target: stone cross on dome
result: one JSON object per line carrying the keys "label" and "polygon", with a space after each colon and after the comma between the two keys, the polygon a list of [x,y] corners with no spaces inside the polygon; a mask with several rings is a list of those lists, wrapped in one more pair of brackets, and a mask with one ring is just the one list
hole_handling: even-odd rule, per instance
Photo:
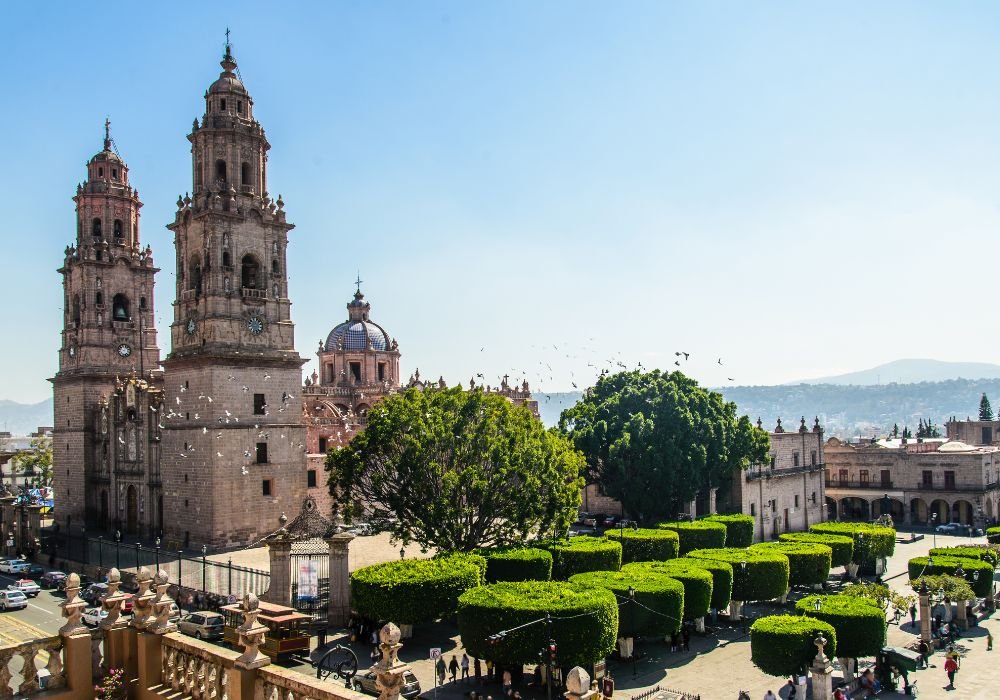
{"label": "stone cross on dome", "polygon": [[360,293],[360,286],[363,282],[360,277],[359,271],[357,277],[355,281],[356,287],[356,292]]}

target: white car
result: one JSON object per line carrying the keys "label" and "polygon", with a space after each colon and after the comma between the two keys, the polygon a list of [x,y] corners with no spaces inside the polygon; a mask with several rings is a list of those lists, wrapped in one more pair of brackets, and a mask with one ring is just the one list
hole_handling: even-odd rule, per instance
{"label": "white car", "polygon": [[19,591],[15,590],[0,590],[0,610],[6,611],[14,609],[21,609],[26,608],[28,604],[27,597]]}
{"label": "white car", "polygon": [[13,560],[0,561],[0,573],[5,573],[9,574],[18,573],[24,573],[27,569],[29,565],[27,562],[19,559],[11,559]]}
{"label": "white car", "polygon": [[14,590],[19,591],[29,597],[34,597],[38,595],[41,589],[37,583],[29,579],[21,579],[8,586],[8,590]]}
{"label": "white car", "polygon": [[83,623],[90,626],[98,626],[102,620],[106,618],[108,614],[107,611],[102,608],[94,607],[86,610],[82,617]]}

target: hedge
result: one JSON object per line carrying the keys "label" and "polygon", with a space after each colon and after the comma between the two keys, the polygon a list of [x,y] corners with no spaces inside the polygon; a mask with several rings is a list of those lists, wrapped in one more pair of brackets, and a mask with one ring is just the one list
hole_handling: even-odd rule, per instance
{"label": "hedge", "polygon": [[787,593],[790,569],[788,557],[778,553],[764,553],[747,549],[725,548],[696,550],[689,553],[688,557],[728,562],[732,565],[734,577],[732,599],[743,602],[769,600],[779,597]]}
{"label": "hedge", "polygon": [[[828,623],[835,628],[837,641],[837,655],[841,657],[854,658],[876,656],[886,644],[886,625],[885,614],[881,607],[868,599],[859,597],[834,595],[828,596],[814,595],[803,598],[796,603],[796,609],[801,613]],[[821,609],[816,612],[814,603],[818,600],[822,602]]]}
{"label": "hedge", "polygon": [[716,548],[726,547],[726,538],[727,528],[724,524],[704,520],[691,521],[662,522],[657,524],[657,528],[675,531],[679,537],[679,551],[682,556],[695,549]]}
{"label": "hedge", "polygon": [[667,576],[680,582],[684,588],[683,609],[683,618],[694,619],[705,616],[711,604],[713,585],[713,577],[709,571],[695,567],[683,567],[675,565],[685,559],[679,559],[666,562],[638,562],[623,566],[621,573],[638,580],[651,575],[660,575]]}
{"label": "hedge", "polygon": [[910,580],[910,586],[915,592],[919,593],[922,584],[926,583],[929,590],[932,594],[940,589],[951,601],[964,600],[970,600],[975,595],[965,579],[947,575],[933,575]]}
{"label": "hedge", "polygon": [[646,561],[660,561],[677,558],[679,550],[679,538],[676,532],[670,530],[646,528],[642,529],[609,530],[604,533],[607,539],[618,542],[622,545],[622,563],[628,563]]}
{"label": "hedge", "polygon": [[[596,571],[577,574],[570,578],[570,583],[606,588],[617,595],[620,605],[617,637],[631,637],[644,634],[663,635],[675,633],[680,629],[685,599],[685,588],[682,582],[653,570],[632,569],[627,572],[624,566],[622,571]],[[635,604],[629,600],[629,587],[634,588]]]}
{"label": "hedge", "polygon": [[431,622],[454,613],[461,594],[482,584],[481,556],[451,555],[445,557],[430,559],[410,559],[383,563],[358,569],[351,574],[351,593],[353,609],[363,616],[375,620],[388,620],[400,624]]}
{"label": "hedge", "polygon": [[730,547],[750,547],[753,543],[755,520],[753,516],[741,514],[717,514],[706,517],[702,520],[724,524],[727,530],[725,546]]}
{"label": "hedge", "polygon": [[691,568],[702,569],[709,572],[713,576],[712,594],[710,607],[719,610],[728,607],[732,599],[733,581],[733,568],[731,564],[721,561],[685,557],[680,559],[662,562],[661,569],[669,575],[673,575],[671,572],[675,567],[684,570]]}
{"label": "hedge", "polygon": [[836,632],[833,626],[821,620],[805,616],[775,615],[758,619],[750,626],[751,660],[756,666],[769,675],[783,677],[803,675],[817,654],[816,638],[821,635],[827,640],[823,653],[832,658],[836,655],[837,641]]}
{"label": "hedge", "polygon": [[943,556],[949,557],[970,558],[985,561],[996,567],[998,559],[998,554],[993,548],[985,547],[963,546],[953,546],[955,547],[937,548],[933,548],[928,552],[932,557]]}
{"label": "hedge", "polygon": [[480,552],[486,559],[485,581],[489,583],[494,583],[502,581],[546,581],[551,579],[553,560],[552,554],[547,550],[535,548],[523,547],[486,550]]}
{"label": "hedge", "polygon": [[832,552],[831,567],[847,566],[852,560],[854,545],[853,537],[842,535],[822,534],[809,532],[779,534],[779,541],[786,542],[801,542],[822,544],[831,548]]}
{"label": "hedge", "polygon": [[1000,526],[995,527],[991,527],[986,529],[987,542],[995,544],[1000,544]]}
{"label": "hedge", "polygon": [[789,561],[789,586],[801,586],[818,585],[824,583],[829,576],[831,566],[832,552],[830,547],[822,544],[799,542],[780,542],[772,542],[760,543],[751,547],[749,551],[760,552],[774,552],[786,555]]}
{"label": "hedge", "polygon": [[[954,575],[961,564],[966,579],[977,597],[989,597],[992,593],[994,570],[992,565],[985,561],[968,558],[940,556],[934,555],[932,564],[928,565],[929,557],[916,557],[909,560],[908,565],[909,579],[916,579],[922,576],[935,575]],[[975,579],[974,571],[979,571],[979,579]]]}
{"label": "hedge", "polygon": [[[474,588],[463,594],[458,600],[458,623],[464,649],[472,656],[506,665],[538,664],[538,652],[546,646],[550,638],[558,640],[558,664],[563,667],[585,666],[611,654],[615,647],[619,616],[617,600],[612,592],[606,589],[563,582],[529,582],[503,582]],[[544,618],[547,612],[553,616],[550,630],[543,624],[534,624],[504,635],[495,645],[488,640],[489,636]]]}
{"label": "hedge", "polygon": [[557,580],[566,580],[574,574],[590,571],[605,570],[617,571],[621,567],[622,555],[622,547],[620,543],[600,538],[584,536],[576,536],[566,540],[548,540],[539,542],[534,545],[550,552],[553,558],[552,579]]}
{"label": "hedge", "polygon": [[[810,532],[822,534],[844,535],[852,537],[854,544],[853,562],[860,564],[864,561],[870,562],[879,558],[890,558],[894,552],[896,541],[896,532],[894,528],[867,523],[828,522],[815,524],[810,527]],[[864,535],[860,541],[857,535]]]}

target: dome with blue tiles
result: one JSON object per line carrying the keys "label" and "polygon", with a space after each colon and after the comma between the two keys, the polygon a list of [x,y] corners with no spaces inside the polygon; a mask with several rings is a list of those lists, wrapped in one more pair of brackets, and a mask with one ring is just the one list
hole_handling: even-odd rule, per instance
{"label": "dome with blue tiles", "polygon": [[347,306],[349,317],[347,321],[338,325],[329,333],[324,348],[325,352],[344,351],[361,351],[368,350],[385,351],[393,348],[393,342],[386,331],[379,325],[369,319],[370,303],[364,300],[364,296],[358,288],[353,299]]}

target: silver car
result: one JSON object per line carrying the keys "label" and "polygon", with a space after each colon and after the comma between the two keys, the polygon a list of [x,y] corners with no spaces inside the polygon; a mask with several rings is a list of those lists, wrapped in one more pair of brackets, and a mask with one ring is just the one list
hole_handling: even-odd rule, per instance
{"label": "silver car", "polygon": [[200,639],[215,641],[223,639],[224,618],[219,612],[197,611],[186,615],[177,622],[178,630],[182,633]]}

